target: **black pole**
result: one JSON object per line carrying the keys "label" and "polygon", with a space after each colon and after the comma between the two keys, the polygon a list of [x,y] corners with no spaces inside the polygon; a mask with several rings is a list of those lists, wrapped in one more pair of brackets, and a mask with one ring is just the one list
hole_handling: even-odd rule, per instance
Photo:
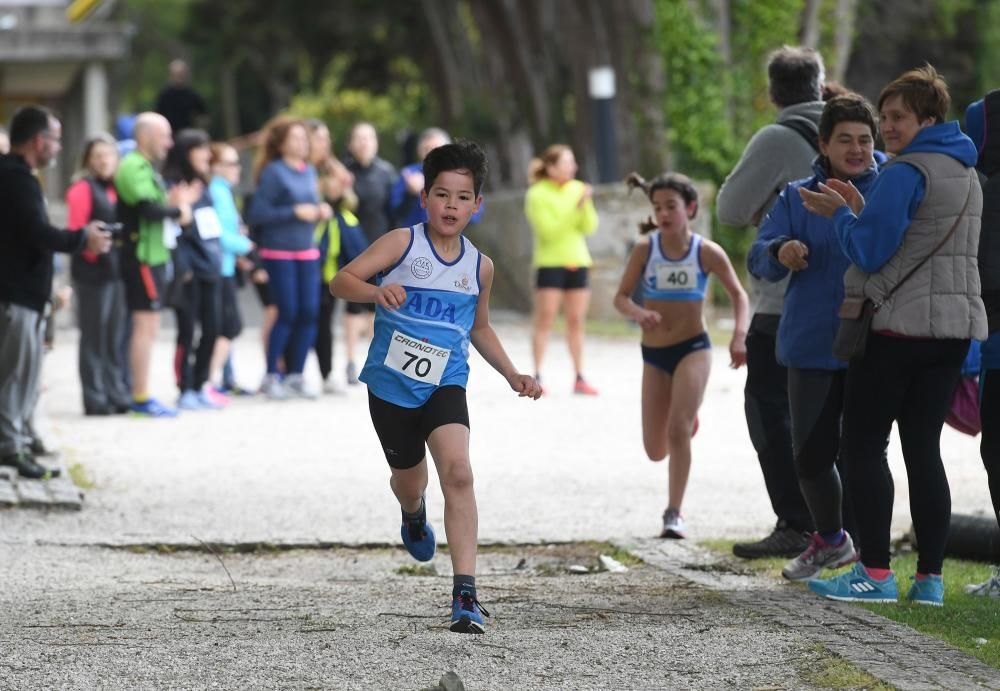
{"label": "black pole", "polygon": [[598,66],[589,71],[589,93],[593,103],[595,147],[598,171],[598,182],[605,183],[619,181],[617,166],[615,124],[615,73],[611,66]]}

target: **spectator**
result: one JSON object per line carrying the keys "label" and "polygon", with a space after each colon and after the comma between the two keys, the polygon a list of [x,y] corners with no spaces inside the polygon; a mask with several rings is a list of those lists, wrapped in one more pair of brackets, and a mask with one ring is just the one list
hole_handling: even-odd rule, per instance
{"label": "spectator", "polygon": [[[376,132],[372,124],[367,122],[358,122],[351,130],[348,142],[349,157],[346,162],[347,168],[354,176],[354,190],[358,198],[357,216],[369,242],[373,242],[392,228],[390,204],[391,194],[397,175],[392,165],[377,156],[379,144]],[[345,327],[345,343],[347,354],[347,380],[350,385],[358,384],[355,356],[358,341],[363,333],[371,333],[376,307],[372,304],[366,305],[348,302],[346,306]]]}
{"label": "spectator", "polygon": [[[981,397],[980,406],[982,426],[981,457],[987,472],[989,489],[996,517],[1000,523],[1000,90],[993,90],[966,108],[966,131],[978,148],[978,160],[976,166],[981,176],[984,201],[981,232],[978,250],[978,263],[984,304],[987,314],[989,337],[981,348],[982,362],[980,376]],[[1000,597],[1000,566],[992,576],[983,583],[967,587],[967,592],[977,596]]]}
{"label": "spectator", "polygon": [[[787,279],[776,283],[765,283],[751,276],[749,282],[753,316],[747,337],[747,379],[745,391],[745,412],[751,440],[757,453],[772,508],[778,519],[774,530],[761,541],[734,544],[733,553],[742,558],[798,556],[809,545],[813,522],[798,483],[793,457],[786,368],[776,360],[776,342]],[[720,188],[717,199],[718,220],[731,225],[758,225],[765,217],[787,183],[810,176],[812,162],[818,152],[818,124],[824,104],[821,98],[824,70],[821,56],[812,49],[785,47],[771,54],[768,65],[770,99],[778,110],[777,122],[766,126],[753,135],[736,166]]]}
{"label": "spectator", "polygon": [[951,514],[949,485],[940,454],[940,433],[972,338],[983,340],[987,335],[987,315],[981,298],[977,260],[983,197],[975,168],[977,147],[960,130],[957,122],[945,122],[951,101],[945,82],[930,65],[905,73],[884,88],[879,97],[880,129],[888,153],[893,155],[864,199],[854,187],[836,179],[817,191],[799,190],[807,210],[833,219],[835,235],[852,265],[844,276],[845,298],[871,301],[873,315],[865,353],[852,359],[847,370],[843,411],[843,450],[849,490],[854,504],[860,548],[860,562],[848,573],[826,580],[810,580],[809,588],[830,599],[886,602],[898,599],[896,579],[890,568],[890,527],[894,494],[893,478],[882,453],[896,422],[907,473],[911,514],[919,553],[916,571],[907,599],[918,604],[942,606],[944,593],[942,568]]}
{"label": "spectator", "polygon": [[[279,115],[266,126],[255,167],[257,186],[248,213],[248,221],[258,227],[259,256],[263,260],[277,312],[277,320],[271,329],[267,349],[267,373],[263,388],[265,395],[274,400],[286,399],[289,395],[314,399],[316,393],[304,382],[303,371],[306,357],[315,340],[319,307],[316,287],[320,280],[319,253],[314,244],[313,235],[316,224],[332,218],[331,206],[320,200],[315,169],[308,163],[309,151],[308,135],[303,120]],[[287,348],[291,348],[286,359],[284,381],[279,373],[279,362]]]}
{"label": "spectator", "polygon": [[391,190],[390,205],[393,212],[393,227],[407,227],[426,222],[427,217],[426,210],[422,208],[420,194],[423,189],[423,161],[429,152],[442,145],[451,143],[451,139],[447,132],[439,128],[428,128],[421,133],[417,141],[416,153],[419,161],[403,167]]}
{"label": "spectator", "polygon": [[31,446],[36,439],[31,423],[39,386],[38,377],[41,364],[45,306],[52,292],[53,252],[71,253],[86,249],[96,254],[106,253],[110,247],[110,234],[104,231],[100,221],[92,221],[78,232],[58,229],[50,225],[41,186],[35,172],[45,169],[61,149],[61,124],[48,110],[37,106],[26,106],[16,111],[10,126],[11,153],[0,157],[0,205],[5,211],[0,222],[0,464],[14,467],[22,477],[40,479],[59,474],[43,467],[32,457]]}
{"label": "spectator", "polygon": [[[192,216],[189,223],[182,224],[174,252],[174,274],[171,289],[171,305],[175,310],[177,321],[177,343],[174,361],[176,378],[180,394],[178,408],[187,410],[216,409],[228,404],[228,399],[207,385],[215,342],[219,331],[221,262],[221,243],[222,228],[208,189],[211,153],[209,136],[203,130],[190,129],[179,132],[175,144],[168,153],[164,167],[164,178],[169,186],[185,184],[202,192],[192,204]],[[199,332],[197,348],[194,344],[196,327]]]}
{"label": "spectator", "polygon": [[191,202],[201,196],[200,186],[181,183],[172,189],[168,199],[162,179],[153,167],[164,160],[173,143],[169,122],[160,114],[147,112],[137,116],[135,127],[136,149],[124,157],[115,176],[115,186],[118,193],[118,218],[124,224],[120,266],[132,323],[129,356],[133,393],[131,411],[134,415],[152,417],[174,417],[177,410],[165,406],[149,394],[149,377],[153,347],[159,330],[160,317],[170,252],[164,241],[164,222],[187,224],[191,221]]}
{"label": "spectator", "polygon": [[10,141],[8,133],[6,129],[0,127],[0,155],[8,154],[10,151]]}
{"label": "spectator", "polygon": [[[125,354],[122,347],[126,332],[127,309],[123,286],[120,280],[118,251],[113,247],[107,254],[98,255],[86,250],[74,255],[71,262],[71,273],[77,301],[80,335],[78,363],[85,415],[100,416],[128,412],[131,402],[130,389],[127,383]],[[81,162],[82,173],[67,191],[68,225],[72,228],[80,228],[94,219],[110,224],[116,222],[117,193],[114,186],[114,177],[118,164],[117,142],[109,135],[99,135],[86,142]]]}
{"label": "spectator", "polygon": [[[243,257],[253,250],[254,244],[247,236],[233,194],[233,188],[240,182],[241,164],[237,150],[226,143],[213,143],[211,149],[212,178],[208,189],[222,228],[221,245],[220,324],[213,354],[210,381],[217,381],[216,376],[224,367],[230,355],[231,343],[241,332],[243,326],[238,302],[237,257]],[[227,381],[223,373],[221,389],[225,392],[240,392],[232,377]]]}
{"label": "spectator", "polygon": [[595,396],[598,391],[583,378],[583,346],[585,319],[590,299],[588,275],[592,260],[585,238],[597,230],[598,218],[592,199],[592,187],[576,179],[577,165],[572,149],[559,143],[547,148],[540,158],[533,159],[529,176],[531,183],[525,198],[525,212],[534,232],[534,265],[536,269],[535,307],[532,339],[536,379],[540,380],[541,367],[550,332],[561,302],[566,322],[566,337],[576,375],[574,393]]}
{"label": "spectator", "polygon": [[191,87],[189,67],[185,61],[180,59],[174,59],[169,66],[169,82],[160,93],[157,99],[155,110],[166,118],[174,133],[186,129],[205,126],[208,112],[206,105],[202,97]]}

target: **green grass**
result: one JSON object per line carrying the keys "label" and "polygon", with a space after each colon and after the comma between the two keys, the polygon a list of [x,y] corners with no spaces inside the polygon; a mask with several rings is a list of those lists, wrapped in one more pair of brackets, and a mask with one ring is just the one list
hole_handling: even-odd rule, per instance
{"label": "green grass", "polygon": [[93,489],[96,485],[94,479],[82,464],[78,463],[74,463],[68,467],[68,473],[72,481],[78,488],[86,490]]}
{"label": "green grass", "polygon": [[431,564],[406,564],[395,569],[396,574],[409,576],[437,576],[438,574],[435,567]]}
{"label": "green grass", "polygon": [[819,688],[826,689],[864,689],[868,691],[894,691],[894,687],[883,682],[874,676],[860,669],[845,659],[834,654],[821,644],[815,644],[807,657],[803,659],[799,668],[799,673],[802,679]]}
{"label": "green grass", "polygon": [[[964,594],[964,585],[983,582],[992,574],[992,567],[986,564],[947,558],[944,563],[945,601],[943,608],[922,606],[909,603],[903,599],[910,586],[909,577],[915,572],[916,556],[913,552],[895,555],[892,562],[901,599],[897,604],[862,604],[858,605],[887,618],[907,625],[916,630],[944,641],[972,655],[986,664],[1000,670],[1000,605],[996,599],[978,598]],[[788,561],[784,559],[763,559],[749,561],[739,560],[738,564],[777,579],[781,579],[780,569]],[[732,540],[708,540],[701,543],[708,548],[731,557]],[[976,639],[987,639],[985,644],[978,644]]]}

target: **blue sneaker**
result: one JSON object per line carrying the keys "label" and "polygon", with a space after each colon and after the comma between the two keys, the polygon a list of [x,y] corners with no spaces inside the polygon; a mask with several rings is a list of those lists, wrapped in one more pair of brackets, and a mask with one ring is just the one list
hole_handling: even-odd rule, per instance
{"label": "blue sneaker", "polygon": [[426,511],[422,500],[420,513],[425,520],[408,520],[404,512],[401,528],[401,537],[404,545],[409,553],[418,561],[425,562],[431,560],[435,553],[436,547],[436,540],[434,532],[431,526],[426,520]]}
{"label": "blue sneaker", "polygon": [[813,579],[808,582],[808,587],[814,592],[829,599],[841,601],[886,603],[896,602],[898,598],[898,593],[894,575],[890,574],[885,580],[877,580],[869,576],[861,563],[856,563],[851,570],[840,575],[827,579]]}
{"label": "blue sneaker", "polygon": [[489,612],[467,591],[462,591],[453,598],[452,615],[450,628],[451,632],[481,634],[485,632],[485,628],[482,615],[489,617]]}
{"label": "blue sneaker", "polygon": [[163,417],[170,418],[175,417],[179,414],[176,409],[165,406],[155,399],[151,398],[141,403],[133,401],[129,409],[131,415],[139,417],[154,417],[158,418]]}
{"label": "blue sneaker", "polygon": [[183,410],[200,410],[205,408],[197,392],[193,390],[187,390],[182,393],[178,400],[178,409]]}
{"label": "blue sneaker", "polygon": [[922,580],[911,577],[912,584],[907,594],[906,599],[917,604],[940,607],[943,606],[944,590],[942,575],[929,575]]}

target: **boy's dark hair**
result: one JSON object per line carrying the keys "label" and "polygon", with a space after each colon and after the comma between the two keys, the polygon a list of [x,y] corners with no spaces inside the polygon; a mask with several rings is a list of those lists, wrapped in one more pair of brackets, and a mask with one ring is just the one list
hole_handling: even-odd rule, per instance
{"label": "boy's dark hair", "polygon": [[440,173],[450,171],[468,170],[471,174],[474,182],[474,192],[477,196],[481,194],[483,184],[488,172],[488,163],[485,153],[479,145],[469,140],[458,140],[454,142],[438,147],[431,151],[423,161],[424,187],[424,192],[429,193],[433,184]]}
{"label": "boy's dark hair", "polygon": [[769,92],[771,99],[780,109],[800,103],[821,100],[823,83],[825,78],[822,58],[818,52],[809,48],[785,46],[774,51],[769,55],[767,69],[769,81]]}
{"label": "boy's dark hair", "polygon": [[207,133],[198,129],[186,129],[179,132],[174,139],[174,145],[168,152],[163,169],[163,178],[170,182],[190,182],[197,179],[207,183],[208,181],[204,176],[193,168],[190,162],[189,154],[192,149],[210,145],[211,140]]}
{"label": "boy's dark hair", "polygon": [[923,67],[911,70],[906,72],[883,88],[878,100],[878,108],[881,113],[884,102],[891,97],[899,95],[907,108],[916,114],[919,121],[933,119],[936,125],[945,121],[951,102],[948,86],[944,79],[929,63]]}
{"label": "boy's dark hair", "polygon": [[819,138],[825,143],[829,143],[836,125],[842,122],[856,122],[865,124],[870,128],[873,139],[877,136],[877,118],[873,105],[860,95],[855,93],[849,93],[842,95],[836,96],[827,101],[821,116],[819,124]]}
{"label": "boy's dark hair", "polygon": [[[672,172],[664,173],[650,181],[643,179],[636,171],[627,176],[625,181],[630,190],[640,187],[651,201],[654,193],[659,190],[664,189],[672,190],[681,196],[686,206],[695,205],[695,209],[689,218],[694,219],[697,215],[699,208],[698,193],[690,178],[682,174]],[[651,218],[639,224],[640,233],[644,234],[656,229],[657,225]]]}
{"label": "boy's dark hair", "polygon": [[11,121],[9,133],[11,147],[19,146],[27,143],[36,136],[50,129],[50,123],[53,116],[52,112],[41,106],[28,105],[21,108],[16,111]]}

